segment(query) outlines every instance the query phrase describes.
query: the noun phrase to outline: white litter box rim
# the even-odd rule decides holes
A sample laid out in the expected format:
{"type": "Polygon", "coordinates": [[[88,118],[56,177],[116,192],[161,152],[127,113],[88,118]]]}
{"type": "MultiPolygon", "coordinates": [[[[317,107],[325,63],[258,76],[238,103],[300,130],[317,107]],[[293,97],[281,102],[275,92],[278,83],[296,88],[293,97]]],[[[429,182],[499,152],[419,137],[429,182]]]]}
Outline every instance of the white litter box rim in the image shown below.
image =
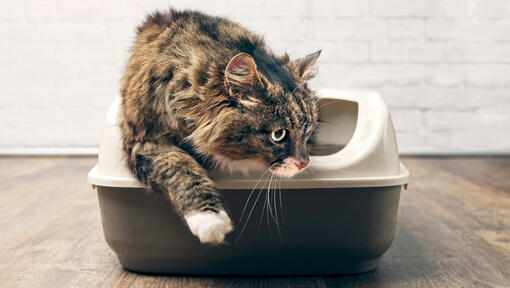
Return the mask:
{"type": "MultiPolygon", "coordinates": [[[[397,175],[376,177],[364,177],[322,178],[300,179],[281,179],[281,188],[288,189],[332,188],[376,187],[381,187],[405,185],[409,182],[410,174],[404,165],[400,162],[400,167],[401,173],[397,175]]],[[[133,177],[124,177],[106,176],[100,174],[98,164],[88,173],[88,182],[93,185],[99,186],[125,188],[147,188],[147,186],[133,177]]],[[[268,180],[267,174],[264,181],[259,181],[259,178],[247,179],[223,179],[215,181],[219,189],[226,189],[230,190],[239,189],[261,189],[268,180]]]]}
{"type": "MultiPolygon", "coordinates": [[[[410,177],[410,172],[398,161],[399,156],[391,118],[388,110],[381,96],[377,93],[372,91],[350,90],[323,89],[318,91],[319,98],[338,100],[352,101],[358,103],[358,122],[352,138],[342,150],[333,154],[324,156],[311,156],[309,168],[293,178],[289,179],[282,178],[278,185],[283,189],[337,188],[362,187],[375,187],[394,186],[408,184],[410,177]]],[[[148,187],[136,179],[128,169],[120,138],[121,138],[118,118],[120,107],[120,97],[116,96],[107,114],[107,121],[100,144],[98,164],[88,173],[88,182],[93,185],[99,186],[129,188],[143,188],[148,187]]],[[[263,172],[255,171],[248,175],[225,173],[215,170],[210,173],[211,178],[215,181],[219,189],[253,189],[258,184],[258,189],[267,185],[270,180],[271,172],[262,177],[263,172]]]]}

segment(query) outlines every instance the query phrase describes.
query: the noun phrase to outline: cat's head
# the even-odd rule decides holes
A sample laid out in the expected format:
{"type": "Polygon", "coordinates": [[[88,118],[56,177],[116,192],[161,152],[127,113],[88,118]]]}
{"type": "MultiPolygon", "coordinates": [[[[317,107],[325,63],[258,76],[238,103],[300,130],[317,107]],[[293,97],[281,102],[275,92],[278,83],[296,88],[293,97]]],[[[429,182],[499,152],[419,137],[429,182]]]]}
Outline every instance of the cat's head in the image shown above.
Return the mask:
{"type": "Polygon", "coordinates": [[[277,176],[289,178],[293,176],[307,167],[309,163],[309,147],[310,141],[317,125],[318,117],[317,96],[306,86],[306,81],[312,77],[310,70],[320,55],[319,51],[297,60],[291,62],[287,57],[277,58],[254,54],[240,53],[232,58],[225,69],[225,88],[229,98],[236,108],[230,111],[228,126],[223,129],[217,145],[216,153],[221,162],[232,165],[239,169],[245,169],[253,165],[267,169],[277,176]]]}

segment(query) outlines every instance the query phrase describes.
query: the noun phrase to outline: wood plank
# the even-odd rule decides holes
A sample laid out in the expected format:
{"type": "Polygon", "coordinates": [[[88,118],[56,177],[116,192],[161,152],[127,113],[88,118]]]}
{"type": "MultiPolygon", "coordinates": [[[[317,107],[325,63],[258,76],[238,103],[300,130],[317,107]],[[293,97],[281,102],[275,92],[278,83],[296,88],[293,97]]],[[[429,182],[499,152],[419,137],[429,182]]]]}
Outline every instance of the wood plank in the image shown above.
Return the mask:
{"type": "Polygon", "coordinates": [[[293,278],[283,277],[209,277],[174,277],[156,276],[138,275],[131,288],[142,288],[180,287],[184,288],[207,287],[272,287],[270,288],[316,287],[324,288],[326,285],[321,277],[312,277],[308,278],[300,277],[293,278]]]}
{"type": "MultiPolygon", "coordinates": [[[[419,163],[424,173],[419,175],[419,180],[414,183],[414,194],[420,201],[422,207],[426,208],[428,212],[432,214],[465,239],[469,241],[483,253],[491,254],[499,269],[510,269],[510,260],[498,257],[502,254],[510,255],[510,247],[508,239],[505,235],[510,235],[510,197],[505,193],[501,193],[499,185],[491,186],[486,183],[472,182],[471,172],[458,172],[460,167],[469,167],[469,170],[482,166],[470,159],[453,165],[449,164],[450,160],[440,160],[432,162],[428,161],[419,163]]],[[[489,170],[479,174],[490,174],[489,170]]]]}
{"type": "Polygon", "coordinates": [[[510,158],[457,157],[425,158],[405,157],[403,161],[413,175],[409,190],[402,193],[397,230],[393,245],[383,258],[377,270],[366,274],[341,277],[180,277],[141,275],[123,270],[103,239],[96,194],[86,182],[86,175],[97,160],[84,157],[0,157],[0,252],[0,287],[374,287],[510,287],[510,158]]]}
{"type": "Polygon", "coordinates": [[[16,178],[22,178],[25,176],[29,176],[40,171],[47,169],[64,161],[66,161],[64,157],[0,157],[0,183],[4,183],[9,180],[13,180],[16,178]]]}

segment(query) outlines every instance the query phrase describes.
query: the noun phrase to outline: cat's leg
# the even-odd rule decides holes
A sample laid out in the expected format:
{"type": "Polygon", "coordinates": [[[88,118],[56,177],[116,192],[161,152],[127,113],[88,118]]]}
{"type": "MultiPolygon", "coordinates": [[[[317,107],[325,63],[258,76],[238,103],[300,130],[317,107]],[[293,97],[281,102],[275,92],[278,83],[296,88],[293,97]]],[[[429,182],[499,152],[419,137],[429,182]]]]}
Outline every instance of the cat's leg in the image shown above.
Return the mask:
{"type": "Polygon", "coordinates": [[[133,147],[130,159],[130,166],[138,179],[167,194],[176,210],[186,221],[192,233],[198,237],[202,243],[222,243],[226,234],[233,230],[232,222],[224,209],[218,192],[214,182],[208,176],[206,172],[192,156],[176,146],[161,145],[150,142],[136,143],[133,147]]]}

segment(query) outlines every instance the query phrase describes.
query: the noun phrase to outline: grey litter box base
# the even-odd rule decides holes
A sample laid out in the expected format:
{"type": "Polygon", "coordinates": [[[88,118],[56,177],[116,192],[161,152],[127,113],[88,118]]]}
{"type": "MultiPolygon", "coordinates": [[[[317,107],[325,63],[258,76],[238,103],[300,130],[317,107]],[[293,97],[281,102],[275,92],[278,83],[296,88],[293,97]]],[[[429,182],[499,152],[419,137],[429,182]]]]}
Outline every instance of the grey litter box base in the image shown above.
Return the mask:
{"type": "MultiPolygon", "coordinates": [[[[356,274],[376,269],[380,258],[392,243],[395,231],[401,186],[357,188],[293,189],[282,190],[284,223],[280,225],[280,238],[270,217],[271,232],[265,214],[261,219],[262,203],[265,198],[263,192],[240,239],[236,242],[245,220],[238,222],[243,206],[251,190],[221,190],[228,211],[234,223],[235,231],[227,235],[227,244],[218,246],[201,244],[189,231],[185,224],[175,213],[164,198],[146,192],[140,188],[118,188],[98,186],[98,195],[105,239],[108,244],[117,255],[122,266],[131,271],[154,274],[225,275],[327,275],[356,274]]],[[[279,204],[278,196],[275,201],[279,204]]]]}
{"type": "Polygon", "coordinates": [[[252,276],[267,275],[340,275],[357,274],[371,271],[377,268],[380,258],[368,260],[359,260],[339,262],[340,261],[322,262],[294,261],[290,263],[287,261],[267,261],[263,262],[251,261],[239,262],[209,262],[200,260],[196,261],[170,261],[163,259],[131,258],[119,258],[120,264],[127,270],[147,274],[215,275],[248,275],[252,276]]]}

